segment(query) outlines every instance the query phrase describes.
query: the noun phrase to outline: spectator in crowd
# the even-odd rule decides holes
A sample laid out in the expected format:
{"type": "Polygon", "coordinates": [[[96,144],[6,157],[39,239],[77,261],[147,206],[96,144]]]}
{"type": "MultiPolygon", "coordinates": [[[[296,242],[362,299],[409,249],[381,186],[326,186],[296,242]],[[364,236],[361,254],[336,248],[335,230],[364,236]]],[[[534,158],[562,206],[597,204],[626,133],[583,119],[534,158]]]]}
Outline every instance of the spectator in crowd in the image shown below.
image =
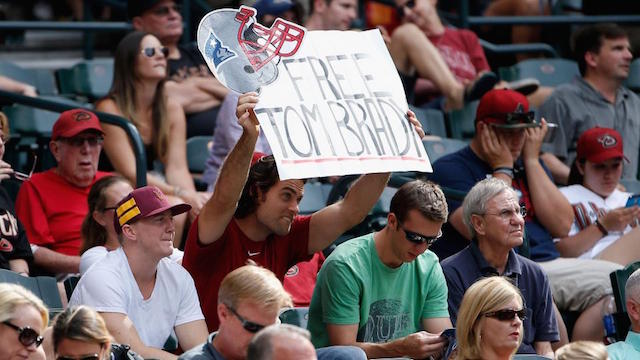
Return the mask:
{"type": "MultiPolygon", "coordinates": [[[[184,113],[181,107],[164,89],[166,70],[166,50],[155,36],[145,33],[136,31],[125,36],[118,45],[115,55],[113,83],[108,95],[96,104],[98,110],[122,116],[132,122],[138,130],[145,147],[147,163],[147,183],[161,189],[163,193],[180,199],[192,206],[193,215],[197,214],[209,196],[205,193],[197,192],[187,164],[185,126],[184,113]]],[[[135,155],[124,130],[118,126],[105,124],[105,152],[115,170],[134,184],[136,175],[135,155]]],[[[177,230],[177,243],[181,238],[184,218],[180,218],[177,230]]],[[[172,202],[180,201],[172,198],[172,202]]]]}
{"type": "Polygon", "coordinates": [[[449,311],[452,320],[455,324],[461,303],[466,290],[480,278],[498,275],[511,279],[518,288],[524,300],[527,317],[523,321],[524,331],[518,353],[534,353],[553,358],[551,343],[560,341],[551,291],[547,277],[541,267],[534,262],[515,253],[514,248],[523,245],[524,219],[517,193],[505,182],[496,178],[490,178],[478,182],[468,193],[463,202],[463,221],[472,237],[471,244],[458,253],[442,261],[442,268],[447,282],[449,311]]]}
{"type": "Polygon", "coordinates": [[[625,287],[625,301],[627,313],[631,324],[631,327],[624,341],[615,343],[607,346],[607,350],[611,360],[619,360],[640,358],[640,270],[636,270],[628,277],[625,287]]]}
{"type": "MultiPolygon", "coordinates": [[[[25,276],[29,276],[29,267],[28,263],[33,260],[33,256],[26,235],[24,228],[21,223],[16,219],[13,201],[7,192],[4,187],[0,187],[0,268],[8,269],[25,276]]],[[[10,137],[10,133],[8,119],[4,113],[0,112],[0,181],[12,178],[26,180],[15,172],[8,163],[2,160],[5,150],[5,144],[10,137]]]]}
{"type": "Polygon", "coordinates": [[[165,195],[156,187],[146,186],[134,190],[119,202],[116,207],[117,218],[114,222],[122,247],[109,253],[82,276],[70,300],[72,306],[83,304],[91,306],[102,315],[110,332],[117,342],[131,345],[132,349],[145,358],[172,359],[177,357],[161,349],[174,330],[181,347],[188,349],[206,340],[207,333],[196,291],[191,277],[181,266],[166,258],[172,253],[175,233],[174,216],[189,211],[189,204],[171,205],[165,195]]]}
{"type": "Polygon", "coordinates": [[[266,327],[255,335],[249,344],[247,354],[247,359],[260,360],[297,360],[302,359],[309,360],[313,360],[317,359],[315,350],[310,340],[310,334],[308,330],[293,325],[285,324],[275,324],[266,327]]]}
{"type": "Polygon", "coordinates": [[[56,167],[41,173],[34,174],[21,185],[16,202],[16,210],[18,217],[24,226],[34,255],[34,265],[46,273],[63,275],[69,273],[78,273],[80,260],[79,252],[82,242],[80,230],[83,219],[87,212],[87,197],[93,183],[108,174],[97,170],[99,157],[102,147],[104,133],[95,114],[85,109],[73,109],[62,113],[53,126],[49,147],[57,163],[56,167]]]}
{"type": "MultiPolygon", "coordinates": [[[[475,134],[469,146],[439,159],[433,165],[434,171],[430,178],[439,184],[459,191],[468,192],[477,182],[490,176],[500,179],[511,185],[520,195],[519,204],[526,209],[525,232],[529,245],[530,258],[541,266],[549,278],[554,299],[559,310],[583,311],[574,327],[572,339],[600,340],[604,331],[601,316],[602,303],[605,295],[612,292],[608,274],[620,268],[618,264],[601,260],[561,258],[553,243],[552,237],[565,237],[574,218],[571,206],[553,183],[547,169],[538,156],[542,140],[547,130],[545,120],[539,124],[534,121],[534,113],[530,112],[527,100],[523,95],[511,90],[491,90],[481,99],[476,113],[475,134]]],[[[438,243],[434,251],[443,259],[467,246],[472,237],[462,220],[463,212],[459,201],[449,200],[450,209],[449,226],[445,232],[447,241],[438,243]]]]}
{"type": "Polygon", "coordinates": [[[26,96],[37,97],[37,91],[35,87],[29,84],[24,83],[10,78],[5,76],[0,75],[0,89],[3,90],[18,93],[26,96]]]}
{"type": "Polygon", "coordinates": [[[169,50],[167,59],[168,63],[168,80],[166,84],[166,89],[170,98],[182,106],[186,115],[186,132],[188,138],[197,135],[210,136],[214,130],[219,107],[229,91],[212,75],[194,42],[188,45],[178,43],[183,34],[183,23],[180,11],[179,1],[167,0],[128,1],[128,15],[131,20],[134,29],[152,34],[169,50]]]}
{"type": "Polygon", "coordinates": [[[256,9],[259,23],[266,27],[270,27],[277,17],[297,24],[303,24],[304,14],[304,9],[301,2],[298,0],[258,0],[251,6],[256,9]]]}
{"type": "Polygon", "coordinates": [[[40,335],[44,330],[48,322],[49,316],[47,309],[39,298],[29,291],[19,285],[7,283],[0,283],[0,358],[5,359],[15,359],[19,358],[24,359],[37,356],[36,352],[44,339],[40,335]]]}
{"type": "MultiPolygon", "coordinates": [[[[389,173],[367,174],[356,181],[342,200],[309,216],[298,216],[298,205],[303,195],[304,180],[279,180],[274,156],[257,156],[252,162],[252,156],[259,133],[259,126],[253,110],[258,100],[257,93],[247,93],[239,97],[237,111],[238,122],[243,128],[243,133],[223,165],[213,194],[190,229],[186,244],[183,265],[194,278],[210,332],[218,328],[215,306],[220,282],[226,274],[246,263],[248,258],[273,271],[280,281],[291,266],[303,260],[308,260],[312,254],[325,248],[333,242],[338,236],[362,221],[379,197],[389,178],[389,173]]],[[[411,111],[407,116],[420,137],[424,136],[424,131],[411,111]]]]}
{"type": "Polygon", "coordinates": [[[56,359],[85,359],[92,356],[95,356],[94,360],[101,360],[110,359],[111,349],[111,337],[101,316],[94,310],[89,307],[83,305],[75,307],[69,307],[64,311],[56,316],[53,322],[52,339],[53,349],[56,359]]]}
{"type": "Polygon", "coordinates": [[[583,360],[612,360],[614,359],[608,356],[607,349],[601,342],[587,341],[577,341],[565,345],[556,351],[556,360],[574,360],[578,359],[583,360]]]}
{"type": "Polygon", "coordinates": [[[559,189],[572,206],[575,218],[570,231],[566,237],[555,239],[555,246],[563,257],[595,258],[615,262],[624,266],[640,259],[640,249],[637,245],[640,229],[635,226],[640,215],[640,209],[637,205],[626,207],[627,200],[631,194],[617,189],[623,169],[623,141],[621,135],[614,129],[596,127],[583,132],[578,141],[575,165],[575,180],[570,178],[570,186],[559,189]]]}
{"type": "Polygon", "coordinates": [[[458,345],[456,360],[489,359],[511,359],[517,350],[522,340],[524,330],[523,323],[527,315],[522,296],[517,288],[506,278],[498,276],[491,276],[477,281],[467,290],[461,302],[456,330],[456,338],[458,345]]]}
{"type": "Polygon", "coordinates": [[[369,358],[397,357],[424,358],[440,353],[447,341],[439,335],[442,331],[452,327],[447,309],[447,292],[446,283],[436,255],[426,249],[441,235],[441,225],[446,221],[448,213],[446,200],[441,190],[433,183],[418,180],[402,185],[392,198],[386,226],[380,231],[351,240],[341,245],[328,257],[320,271],[310,307],[308,328],[311,332],[314,345],[320,347],[331,345],[355,345],[363,349],[369,358]],[[387,328],[388,332],[381,333],[375,329],[387,328]]]}
{"type": "Polygon", "coordinates": [[[635,179],[638,172],[638,151],[640,144],[640,97],[622,85],[629,74],[629,68],[632,58],[628,37],[624,30],[614,24],[595,24],[583,28],[575,33],[572,40],[574,54],[583,78],[578,78],[572,83],[559,86],[540,108],[540,115],[557,123],[558,127],[554,142],[544,147],[545,152],[542,157],[549,167],[556,183],[567,184],[570,170],[569,166],[574,160],[577,140],[583,132],[596,126],[612,128],[623,134],[624,152],[630,161],[629,165],[624,167],[622,178],[635,179]]]}
{"type": "Polygon", "coordinates": [[[353,21],[357,18],[358,4],[357,0],[309,0],[311,6],[310,15],[305,24],[306,30],[349,30],[353,21]]]}

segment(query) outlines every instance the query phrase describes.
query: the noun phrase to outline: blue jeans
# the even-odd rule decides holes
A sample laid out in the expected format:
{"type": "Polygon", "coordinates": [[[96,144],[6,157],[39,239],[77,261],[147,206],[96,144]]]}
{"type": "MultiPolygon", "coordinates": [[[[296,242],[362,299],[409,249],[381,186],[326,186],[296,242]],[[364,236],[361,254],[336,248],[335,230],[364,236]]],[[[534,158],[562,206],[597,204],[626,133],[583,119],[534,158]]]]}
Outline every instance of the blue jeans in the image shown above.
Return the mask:
{"type": "Polygon", "coordinates": [[[321,348],[316,349],[317,356],[318,360],[366,360],[367,357],[364,351],[358,347],[354,346],[331,346],[327,347],[321,348]]]}

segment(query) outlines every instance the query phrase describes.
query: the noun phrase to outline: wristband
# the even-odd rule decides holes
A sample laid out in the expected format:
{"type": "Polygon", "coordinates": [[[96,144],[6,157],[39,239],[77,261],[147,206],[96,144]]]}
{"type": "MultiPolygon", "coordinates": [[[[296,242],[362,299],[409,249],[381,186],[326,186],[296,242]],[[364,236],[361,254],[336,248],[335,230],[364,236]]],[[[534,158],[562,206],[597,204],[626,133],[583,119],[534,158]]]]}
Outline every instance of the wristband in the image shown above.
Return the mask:
{"type": "Polygon", "coordinates": [[[513,180],[514,176],[514,169],[510,167],[498,167],[493,169],[493,173],[501,173],[506,175],[512,178],[513,180]]]}
{"type": "Polygon", "coordinates": [[[596,219],[595,224],[599,230],[601,232],[603,236],[607,236],[608,235],[608,231],[599,220],[600,219],[596,219]]]}

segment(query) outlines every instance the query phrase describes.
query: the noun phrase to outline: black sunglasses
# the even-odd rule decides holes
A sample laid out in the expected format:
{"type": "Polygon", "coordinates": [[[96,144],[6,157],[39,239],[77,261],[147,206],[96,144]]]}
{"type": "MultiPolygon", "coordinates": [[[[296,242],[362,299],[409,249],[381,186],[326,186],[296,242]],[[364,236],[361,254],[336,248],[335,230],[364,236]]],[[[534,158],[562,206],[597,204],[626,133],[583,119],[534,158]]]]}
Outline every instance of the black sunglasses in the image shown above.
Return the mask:
{"type": "Polygon", "coordinates": [[[526,319],[526,309],[515,310],[511,309],[504,309],[485,313],[484,316],[489,317],[495,318],[501,321],[510,321],[514,319],[516,315],[523,321],[526,319]]]}
{"type": "Polygon", "coordinates": [[[19,334],[18,339],[23,346],[27,347],[36,344],[36,347],[40,346],[43,341],[43,337],[37,332],[28,326],[21,328],[13,324],[6,320],[2,323],[16,330],[19,334]]]}
{"type": "Polygon", "coordinates": [[[59,356],[55,359],[58,360],[100,360],[100,358],[99,354],[91,354],[93,355],[88,355],[81,357],[74,358],[74,357],[59,356]]]}
{"type": "Polygon", "coordinates": [[[82,147],[85,143],[85,142],[89,144],[90,147],[94,147],[98,145],[102,145],[104,140],[105,139],[101,136],[96,136],[92,137],[81,137],[61,138],[61,141],[62,140],[68,144],[75,147],[82,147]]]}
{"type": "Polygon", "coordinates": [[[404,8],[406,7],[410,9],[413,9],[415,6],[415,0],[409,0],[404,4],[400,6],[397,7],[397,10],[398,14],[401,18],[405,16],[404,8]]]}
{"type": "Polygon", "coordinates": [[[161,52],[165,58],[167,58],[169,54],[169,49],[166,47],[157,47],[159,48],[152,47],[148,47],[141,50],[142,53],[147,57],[151,58],[155,56],[157,50],[161,52]]]}
{"type": "Polygon", "coordinates": [[[421,244],[425,243],[429,246],[431,245],[442,236],[442,231],[440,230],[436,236],[427,236],[417,233],[409,231],[401,227],[403,231],[404,231],[406,235],[406,239],[413,243],[417,244],[421,244]]]}
{"type": "Polygon", "coordinates": [[[503,119],[506,125],[511,125],[523,123],[535,123],[535,114],[532,110],[528,112],[523,112],[501,113],[496,113],[485,116],[489,118],[499,119],[503,119]]]}
{"type": "Polygon", "coordinates": [[[256,333],[265,327],[264,325],[261,325],[247,320],[240,316],[233,307],[227,305],[227,307],[240,321],[244,329],[251,333],[256,333]]]}
{"type": "Polygon", "coordinates": [[[181,6],[177,4],[175,4],[171,6],[165,6],[159,7],[153,10],[152,9],[152,13],[158,16],[165,16],[169,14],[170,10],[174,10],[176,12],[181,13],[181,6]]]}

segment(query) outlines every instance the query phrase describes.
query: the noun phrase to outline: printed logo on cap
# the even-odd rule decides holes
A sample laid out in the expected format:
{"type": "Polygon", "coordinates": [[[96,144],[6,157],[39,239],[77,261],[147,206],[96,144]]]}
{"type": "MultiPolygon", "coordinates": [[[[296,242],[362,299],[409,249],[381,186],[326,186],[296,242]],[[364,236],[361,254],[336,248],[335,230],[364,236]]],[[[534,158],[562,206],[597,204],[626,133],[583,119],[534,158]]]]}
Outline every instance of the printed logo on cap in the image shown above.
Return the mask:
{"type": "Polygon", "coordinates": [[[152,192],[157,199],[161,201],[164,201],[165,199],[164,195],[158,188],[154,187],[152,188],[152,192]]]}
{"type": "Polygon", "coordinates": [[[617,145],[617,140],[612,136],[608,134],[605,134],[600,137],[597,140],[602,146],[604,149],[614,147],[617,145]]]}
{"type": "Polygon", "coordinates": [[[74,114],[74,117],[76,121],[87,121],[91,119],[92,118],[91,114],[88,113],[83,111],[79,111],[74,114]]]}
{"type": "Polygon", "coordinates": [[[518,102],[516,108],[515,107],[514,113],[524,113],[524,107],[522,103],[518,102]]]}

